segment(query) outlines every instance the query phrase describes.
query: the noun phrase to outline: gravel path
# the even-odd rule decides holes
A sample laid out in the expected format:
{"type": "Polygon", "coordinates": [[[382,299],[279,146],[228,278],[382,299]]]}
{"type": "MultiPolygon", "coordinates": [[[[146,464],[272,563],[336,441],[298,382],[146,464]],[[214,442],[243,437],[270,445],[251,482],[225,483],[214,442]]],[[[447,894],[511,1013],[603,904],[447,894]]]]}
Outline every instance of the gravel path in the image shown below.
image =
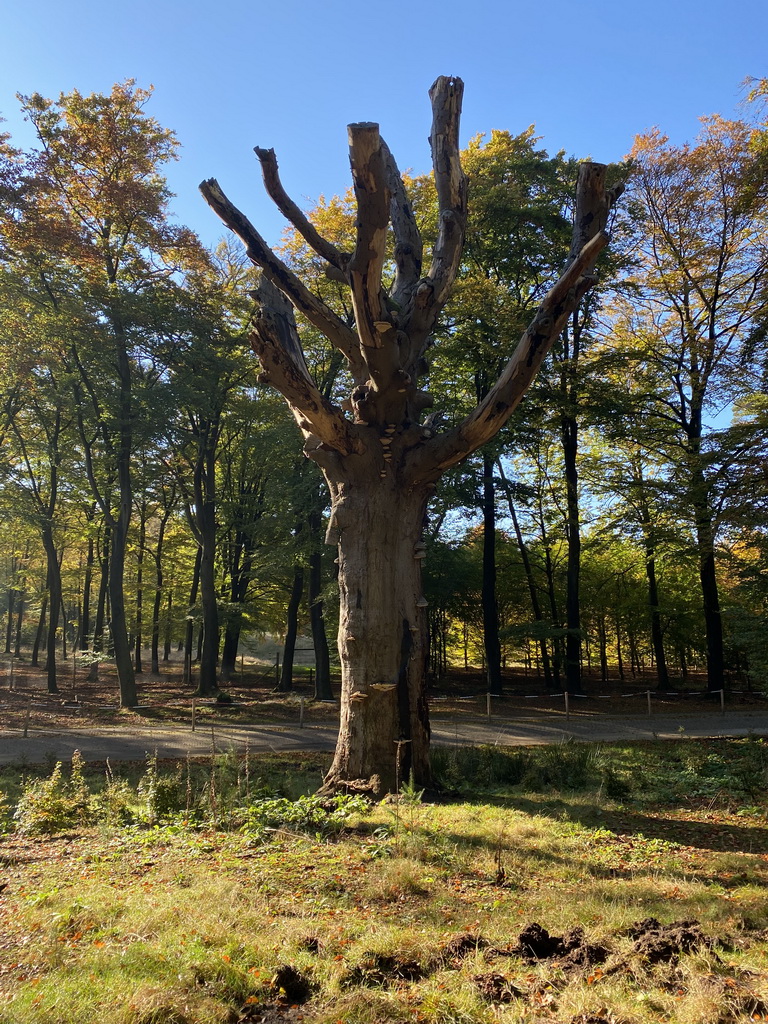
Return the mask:
{"type": "MultiPolygon", "coordinates": [[[[217,752],[248,747],[252,750],[333,750],[337,731],[336,725],[307,723],[304,729],[295,723],[256,725],[219,724],[199,726],[194,732],[187,726],[161,724],[139,728],[130,726],[62,728],[53,731],[30,728],[25,738],[20,729],[0,730],[0,763],[43,763],[48,760],[67,760],[77,748],[86,761],[142,760],[147,753],[156,752],[161,759],[208,754],[214,744],[217,752]]],[[[658,738],[768,735],[768,711],[713,711],[706,714],[686,714],[682,712],[614,717],[556,712],[524,718],[489,718],[471,714],[432,712],[433,743],[437,745],[464,745],[497,744],[506,746],[556,743],[571,739],[583,741],[646,740],[658,738]]]]}

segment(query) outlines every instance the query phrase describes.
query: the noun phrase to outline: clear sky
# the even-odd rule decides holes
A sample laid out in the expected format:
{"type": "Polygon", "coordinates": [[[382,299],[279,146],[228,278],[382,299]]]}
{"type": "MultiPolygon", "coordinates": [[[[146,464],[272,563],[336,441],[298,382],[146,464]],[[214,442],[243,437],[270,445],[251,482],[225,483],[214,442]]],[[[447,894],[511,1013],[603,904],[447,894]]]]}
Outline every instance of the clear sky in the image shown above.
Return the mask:
{"type": "Polygon", "coordinates": [[[107,92],[113,82],[131,78],[156,88],[148,110],[177,134],[182,146],[180,161],[169,170],[176,216],[212,244],[222,229],[197,192],[199,180],[213,176],[271,242],[278,240],[283,221],[263,193],[253,146],[275,147],[285,188],[306,208],[321,194],[341,193],[349,184],[346,123],[377,120],[402,169],[429,170],[429,86],[438,74],[459,75],[465,83],[462,141],[495,128],[519,132],[534,122],[546,149],[609,162],[627,154],[635,134],[656,125],[680,143],[696,135],[698,118],[709,113],[737,114],[745,76],[768,77],[768,3],[763,0],[619,0],[600,5],[569,0],[386,0],[377,4],[334,0],[111,0],[40,0],[27,4],[5,0],[1,25],[0,110],[18,146],[31,144],[30,129],[21,122],[15,93],[107,92]]]}

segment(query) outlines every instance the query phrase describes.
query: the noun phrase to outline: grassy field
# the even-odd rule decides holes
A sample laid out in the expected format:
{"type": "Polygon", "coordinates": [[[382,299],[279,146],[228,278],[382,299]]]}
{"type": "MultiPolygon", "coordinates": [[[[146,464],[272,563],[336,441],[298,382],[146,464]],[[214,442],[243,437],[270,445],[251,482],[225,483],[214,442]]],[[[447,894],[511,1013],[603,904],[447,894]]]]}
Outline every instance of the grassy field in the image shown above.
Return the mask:
{"type": "Polygon", "coordinates": [[[39,772],[5,769],[0,775],[6,825],[0,843],[0,1014],[1,1024],[203,1024],[293,1021],[321,1024],[416,1021],[452,1024],[499,1021],[559,1024],[723,1024],[768,1019],[768,742],[750,739],[620,745],[435,750],[435,768],[447,796],[429,804],[408,784],[396,799],[372,806],[353,798],[322,802],[312,796],[326,764],[321,754],[239,759],[225,754],[200,762],[115,766],[106,774],[76,763],[39,772]]]}

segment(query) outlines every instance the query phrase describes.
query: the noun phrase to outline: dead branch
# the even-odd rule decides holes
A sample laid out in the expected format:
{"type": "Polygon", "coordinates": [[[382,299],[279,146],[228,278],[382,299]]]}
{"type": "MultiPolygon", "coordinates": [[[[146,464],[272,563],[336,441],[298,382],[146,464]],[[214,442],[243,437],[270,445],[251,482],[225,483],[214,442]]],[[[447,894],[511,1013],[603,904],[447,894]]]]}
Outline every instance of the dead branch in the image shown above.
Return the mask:
{"type": "Polygon", "coordinates": [[[271,383],[285,398],[304,436],[313,435],[322,443],[343,454],[350,454],[360,448],[349,423],[338,408],[325,399],[315,384],[308,370],[296,327],[292,304],[264,273],[254,294],[258,307],[254,320],[254,329],[251,340],[264,372],[261,376],[261,381],[271,383]]]}
{"type": "Polygon", "coordinates": [[[302,236],[314,251],[334,267],[343,272],[345,270],[348,257],[338,251],[335,246],[322,236],[303,212],[286,193],[279,176],[278,165],[274,149],[264,149],[257,146],[254,150],[260,162],[265,187],[268,194],[280,211],[302,236]]]}
{"type": "Polygon", "coordinates": [[[199,186],[202,195],[224,223],[241,239],[251,260],[260,267],[271,282],[284,293],[304,316],[327,337],[329,341],[345,355],[355,381],[366,380],[367,374],[360,352],[357,334],[302,283],[298,278],[271,250],[247,217],[230,202],[215,179],[208,179],[199,186]]]}

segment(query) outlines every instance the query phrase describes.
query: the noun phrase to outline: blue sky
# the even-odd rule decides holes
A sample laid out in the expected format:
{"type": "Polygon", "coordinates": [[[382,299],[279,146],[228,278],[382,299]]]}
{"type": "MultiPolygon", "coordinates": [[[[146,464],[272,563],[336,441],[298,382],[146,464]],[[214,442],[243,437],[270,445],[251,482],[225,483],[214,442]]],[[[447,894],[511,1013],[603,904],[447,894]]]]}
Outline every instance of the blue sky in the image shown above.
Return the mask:
{"type": "Polygon", "coordinates": [[[156,89],[148,109],[182,142],[181,159],[169,172],[176,215],[212,245],[222,230],[196,191],[200,179],[215,176],[271,243],[278,240],[283,222],[262,191],[253,145],[275,147],[285,187],[301,205],[310,206],[318,195],[342,192],[349,184],[346,123],[361,120],[377,120],[402,169],[429,170],[429,86],[438,74],[459,75],[466,82],[462,139],[496,128],[518,132],[534,122],[546,149],[606,161],[622,158],[637,133],[657,125],[678,142],[695,136],[698,117],[714,112],[737,115],[743,78],[768,76],[768,4],[763,0],[645,0],[618,0],[601,6],[562,0],[484,0],[431,2],[394,0],[376,5],[327,0],[225,0],[204,4],[198,0],[112,0],[37,0],[33,4],[8,3],[3,14],[3,65],[0,71],[0,111],[18,145],[30,145],[29,129],[21,121],[15,94],[37,91],[52,97],[75,88],[84,93],[108,91],[113,82],[130,78],[156,89]]]}

